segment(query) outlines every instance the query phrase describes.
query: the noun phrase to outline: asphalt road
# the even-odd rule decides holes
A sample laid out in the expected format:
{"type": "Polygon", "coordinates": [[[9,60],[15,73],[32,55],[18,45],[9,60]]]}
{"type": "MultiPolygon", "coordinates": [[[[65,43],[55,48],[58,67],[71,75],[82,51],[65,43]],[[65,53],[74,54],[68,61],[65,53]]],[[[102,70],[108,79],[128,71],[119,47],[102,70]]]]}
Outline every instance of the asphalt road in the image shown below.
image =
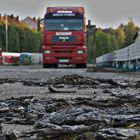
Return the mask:
{"type": "Polygon", "coordinates": [[[42,66],[0,66],[0,78],[13,78],[30,79],[48,79],[56,77],[59,77],[65,75],[78,74],[78,75],[90,77],[95,78],[112,79],[117,79],[134,80],[140,80],[140,73],[111,73],[101,72],[97,72],[91,73],[93,72],[88,72],[87,69],[76,69],[75,67],[69,66],[63,66],[63,65],[58,68],[55,69],[51,68],[47,69],[43,69],[42,66]]]}
{"type": "MultiPolygon", "coordinates": [[[[113,73],[97,72],[91,73],[93,72],[88,72],[87,69],[77,69],[73,67],[69,66],[63,66],[57,69],[43,69],[42,66],[0,66],[0,79],[6,79],[6,78],[23,80],[27,81],[30,80],[35,81],[33,80],[45,81],[56,78],[57,77],[61,77],[65,75],[72,75],[74,74],[86,77],[105,79],[124,80],[126,80],[132,81],[139,80],[140,78],[140,74],[128,73],[113,73]]],[[[78,89],[77,94],[74,93],[70,94],[61,93],[57,94],[49,93],[48,88],[48,86],[44,86],[40,87],[36,86],[27,86],[20,82],[10,83],[6,83],[0,84],[0,98],[6,98],[24,96],[28,96],[32,95],[39,98],[49,96],[47,97],[60,98],[67,98],[84,97],[88,97],[93,96],[94,91],[95,92],[97,92],[101,93],[103,91],[99,88],[101,87],[94,89],[87,88],[85,89],[78,89]]],[[[135,92],[137,91],[132,91],[135,92]]]]}

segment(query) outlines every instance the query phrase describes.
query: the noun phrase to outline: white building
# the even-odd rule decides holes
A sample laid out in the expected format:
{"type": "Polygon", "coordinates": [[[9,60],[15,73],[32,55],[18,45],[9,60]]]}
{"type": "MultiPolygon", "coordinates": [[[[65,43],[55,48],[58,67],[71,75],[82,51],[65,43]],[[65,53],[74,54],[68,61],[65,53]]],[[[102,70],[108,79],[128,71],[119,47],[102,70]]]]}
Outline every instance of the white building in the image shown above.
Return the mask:
{"type": "Polygon", "coordinates": [[[27,17],[23,20],[22,21],[25,25],[31,29],[37,30],[38,28],[37,22],[36,18],[32,18],[28,16],[29,17],[27,17]]]}

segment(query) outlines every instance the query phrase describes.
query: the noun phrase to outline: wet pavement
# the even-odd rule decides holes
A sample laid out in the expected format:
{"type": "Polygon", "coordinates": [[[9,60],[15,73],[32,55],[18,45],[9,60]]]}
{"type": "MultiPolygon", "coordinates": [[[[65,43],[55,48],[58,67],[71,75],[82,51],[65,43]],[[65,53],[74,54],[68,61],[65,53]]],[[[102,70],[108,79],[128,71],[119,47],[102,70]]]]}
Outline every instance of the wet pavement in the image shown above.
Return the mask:
{"type": "Polygon", "coordinates": [[[0,109],[0,140],[4,139],[9,140],[103,140],[140,140],[140,85],[139,74],[131,73],[124,74],[112,73],[101,73],[100,77],[98,72],[95,73],[87,72],[87,69],[75,69],[71,68],[63,69],[51,69],[45,70],[38,67],[19,67],[15,68],[9,67],[2,67],[0,70],[0,109]]]}

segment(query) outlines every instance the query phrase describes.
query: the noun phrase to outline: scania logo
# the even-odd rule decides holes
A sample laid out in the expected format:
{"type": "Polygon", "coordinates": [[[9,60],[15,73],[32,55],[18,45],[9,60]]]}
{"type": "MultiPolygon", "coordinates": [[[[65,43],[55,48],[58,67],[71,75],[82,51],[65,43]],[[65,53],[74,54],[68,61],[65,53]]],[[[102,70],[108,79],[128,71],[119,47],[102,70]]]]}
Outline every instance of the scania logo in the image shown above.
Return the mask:
{"type": "Polygon", "coordinates": [[[62,35],[63,36],[72,35],[72,32],[56,32],[56,35],[62,35]]]}

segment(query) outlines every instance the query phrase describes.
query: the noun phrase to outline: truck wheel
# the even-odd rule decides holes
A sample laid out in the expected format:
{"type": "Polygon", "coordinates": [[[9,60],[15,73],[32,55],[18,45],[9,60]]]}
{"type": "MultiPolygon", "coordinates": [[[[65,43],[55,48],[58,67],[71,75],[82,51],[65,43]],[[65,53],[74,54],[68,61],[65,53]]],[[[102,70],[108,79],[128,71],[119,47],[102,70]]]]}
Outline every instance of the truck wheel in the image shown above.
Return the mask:
{"type": "Polygon", "coordinates": [[[86,64],[76,64],[76,68],[86,68],[86,64]]]}
{"type": "Polygon", "coordinates": [[[85,64],[81,64],[81,68],[86,68],[88,66],[85,64]]]}
{"type": "Polygon", "coordinates": [[[81,68],[81,64],[76,64],[76,68],[81,68]]]}
{"type": "Polygon", "coordinates": [[[51,68],[51,65],[49,64],[43,64],[43,68],[51,68]]]}
{"type": "Polygon", "coordinates": [[[53,66],[54,68],[58,68],[58,64],[54,64],[53,66]]]}
{"type": "Polygon", "coordinates": [[[43,68],[46,68],[46,64],[43,64],[43,68]]]}

